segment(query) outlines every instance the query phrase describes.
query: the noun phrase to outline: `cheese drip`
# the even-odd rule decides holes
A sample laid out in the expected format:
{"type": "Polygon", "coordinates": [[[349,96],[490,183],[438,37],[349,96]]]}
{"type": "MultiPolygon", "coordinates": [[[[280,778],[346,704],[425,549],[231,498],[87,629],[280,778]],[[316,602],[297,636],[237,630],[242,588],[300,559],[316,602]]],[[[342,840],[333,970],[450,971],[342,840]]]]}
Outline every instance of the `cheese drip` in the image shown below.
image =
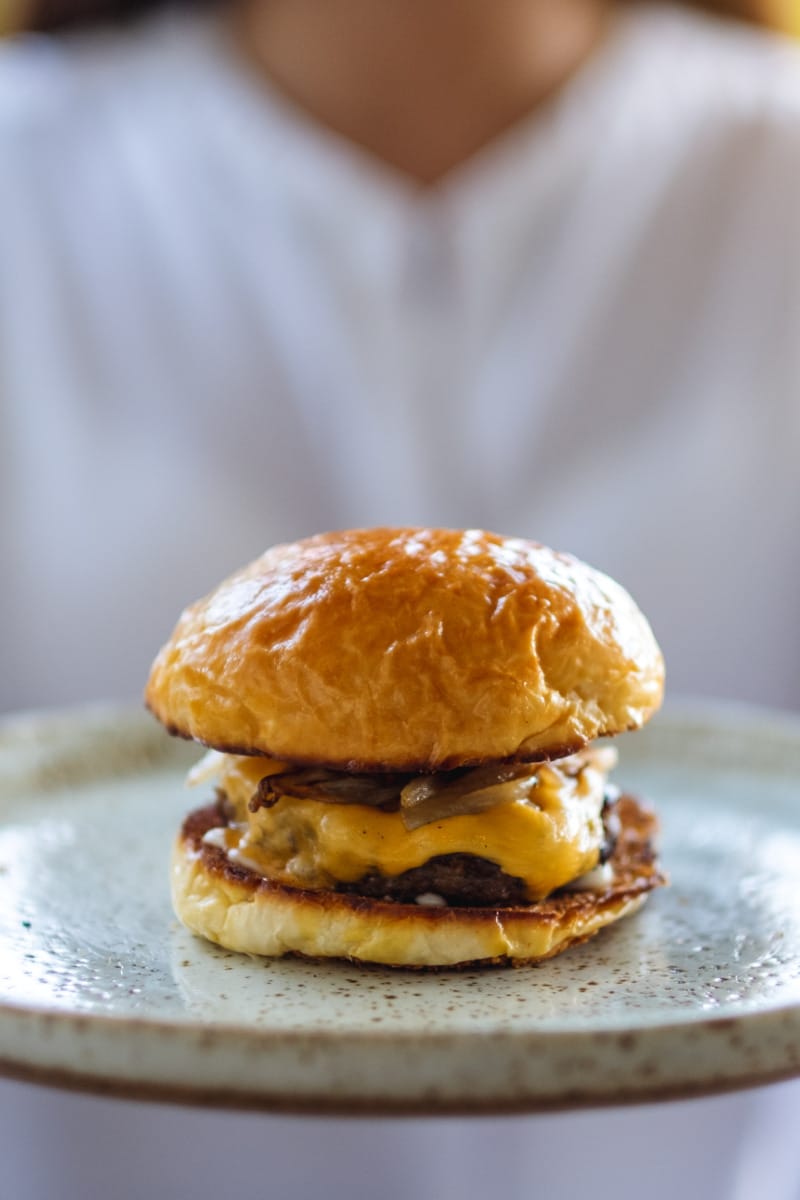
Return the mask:
{"type": "Polygon", "coordinates": [[[225,829],[210,831],[209,840],[225,849],[230,859],[282,884],[309,889],[330,889],[338,882],[353,883],[372,870],[391,877],[420,866],[438,855],[468,853],[494,862],[508,875],[523,879],[529,901],[538,900],[596,867],[604,835],[601,813],[608,771],[615,757],[614,750],[604,749],[533,767],[528,798],[501,804],[481,813],[451,816],[408,831],[400,814],[357,804],[341,804],[284,796],[271,807],[249,812],[248,804],[262,778],[286,770],[288,765],[271,759],[209,753],[189,775],[191,784],[211,778],[226,795],[234,815],[225,829]]]}

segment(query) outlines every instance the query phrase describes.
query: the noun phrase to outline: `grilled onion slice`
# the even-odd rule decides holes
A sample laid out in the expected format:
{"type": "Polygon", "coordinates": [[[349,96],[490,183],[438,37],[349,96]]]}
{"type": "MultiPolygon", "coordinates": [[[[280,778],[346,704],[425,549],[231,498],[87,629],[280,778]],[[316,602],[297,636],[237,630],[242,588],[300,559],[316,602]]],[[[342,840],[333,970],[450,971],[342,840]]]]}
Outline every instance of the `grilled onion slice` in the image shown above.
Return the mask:
{"type": "Polygon", "coordinates": [[[530,799],[537,782],[535,764],[489,764],[460,773],[458,778],[453,778],[454,772],[414,777],[401,791],[400,808],[403,823],[409,831],[427,824],[453,816],[479,813],[500,804],[530,799]]]}
{"type": "Polygon", "coordinates": [[[399,800],[400,790],[408,776],[369,774],[355,775],[318,768],[308,768],[267,776],[261,780],[249,804],[250,811],[271,807],[284,796],[300,799],[314,799],[329,803],[366,805],[371,807],[396,806],[399,800]]]}
{"type": "Polygon", "coordinates": [[[279,770],[262,778],[248,804],[251,812],[271,807],[283,797],[318,800],[327,803],[364,805],[393,811],[399,808],[404,825],[409,830],[451,817],[478,813],[501,804],[535,800],[534,792],[542,769],[556,770],[563,776],[577,777],[586,767],[607,773],[616,763],[616,750],[607,746],[591,746],[568,757],[548,763],[490,763],[480,766],[424,775],[389,773],[352,774],[316,767],[279,770]]]}

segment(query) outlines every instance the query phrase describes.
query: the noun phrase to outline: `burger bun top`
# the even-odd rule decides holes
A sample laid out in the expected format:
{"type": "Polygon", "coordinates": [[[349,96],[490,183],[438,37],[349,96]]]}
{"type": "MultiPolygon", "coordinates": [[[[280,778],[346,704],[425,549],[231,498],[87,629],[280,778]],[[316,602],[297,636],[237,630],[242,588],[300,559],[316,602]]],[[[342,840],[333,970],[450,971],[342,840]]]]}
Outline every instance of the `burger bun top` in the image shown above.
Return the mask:
{"type": "Polygon", "coordinates": [[[640,727],[661,704],[664,676],[663,658],[649,625],[627,592],[610,578],[578,560],[531,541],[474,530],[376,528],[324,534],[271,549],[186,610],[154,662],[145,694],[149,708],[171,731],[218,749],[354,771],[431,771],[494,760],[534,760],[558,757],[597,737],[640,727]]]}

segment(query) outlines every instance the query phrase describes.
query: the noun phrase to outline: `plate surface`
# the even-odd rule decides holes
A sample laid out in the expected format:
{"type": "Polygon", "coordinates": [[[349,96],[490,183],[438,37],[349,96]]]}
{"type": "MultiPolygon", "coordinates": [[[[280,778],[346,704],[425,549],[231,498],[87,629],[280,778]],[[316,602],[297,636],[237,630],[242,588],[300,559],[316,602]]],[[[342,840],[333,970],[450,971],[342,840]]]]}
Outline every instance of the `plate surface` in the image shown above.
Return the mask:
{"type": "Polygon", "coordinates": [[[185,812],[205,799],[183,788],[183,775],[198,751],[166,737],[148,715],[106,708],[10,719],[0,724],[0,1073],[124,1095],[285,1110],[391,1112],[521,1111],[697,1094],[800,1074],[800,719],[740,709],[666,711],[646,731],[621,739],[617,783],[651,799],[661,814],[663,855],[673,886],[652,895],[642,912],[554,960],[528,968],[426,974],[336,963],[254,960],[220,950],[189,935],[172,917],[168,893],[168,862],[173,836],[185,812]]]}

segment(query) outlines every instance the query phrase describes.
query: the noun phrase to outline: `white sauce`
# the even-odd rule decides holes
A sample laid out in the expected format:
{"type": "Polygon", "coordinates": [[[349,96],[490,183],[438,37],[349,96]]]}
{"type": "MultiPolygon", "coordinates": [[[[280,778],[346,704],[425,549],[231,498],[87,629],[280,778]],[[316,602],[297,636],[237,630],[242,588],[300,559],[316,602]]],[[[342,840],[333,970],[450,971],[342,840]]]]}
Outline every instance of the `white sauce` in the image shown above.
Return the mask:
{"type": "Polygon", "coordinates": [[[564,890],[579,891],[589,891],[605,889],[613,883],[614,877],[614,871],[612,863],[608,862],[594,868],[565,886],[564,890]]]}
{"type": "Polygon", "coordinates": [[[415,903],[424,907],[443,907],[447,906],[447,902],[443,896],[431,892],[427,892],[419,895],[415,899],[415,903]]]}

